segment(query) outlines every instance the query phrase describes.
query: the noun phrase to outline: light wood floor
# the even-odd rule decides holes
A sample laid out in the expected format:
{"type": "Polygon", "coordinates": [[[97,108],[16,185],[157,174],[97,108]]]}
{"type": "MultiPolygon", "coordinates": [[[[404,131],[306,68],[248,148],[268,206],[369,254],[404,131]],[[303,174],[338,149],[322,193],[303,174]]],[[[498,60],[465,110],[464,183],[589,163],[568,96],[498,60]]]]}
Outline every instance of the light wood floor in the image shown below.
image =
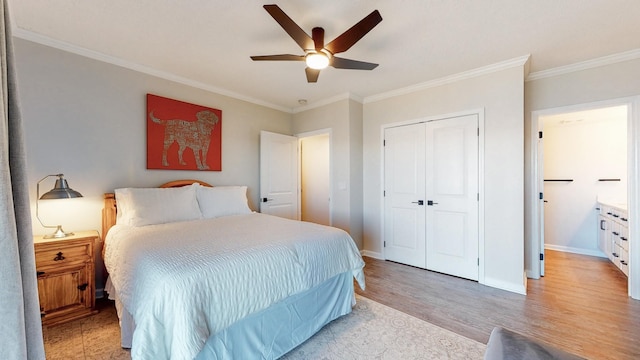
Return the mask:
{"type": "Polygon", "coordinates": [[[640,359],[640,301],[627,297],[627,278],[608,260],[599,258],[547,250],[545,277],[539,280],[528,279],[527,296],[487,287],[475,282],[395,263],[366,257],[366,290],[362,291],[356,287],[359,294],[472,339],[486,343],[494,326],[502,326],[576,354],[591,359],[640,359]]]}

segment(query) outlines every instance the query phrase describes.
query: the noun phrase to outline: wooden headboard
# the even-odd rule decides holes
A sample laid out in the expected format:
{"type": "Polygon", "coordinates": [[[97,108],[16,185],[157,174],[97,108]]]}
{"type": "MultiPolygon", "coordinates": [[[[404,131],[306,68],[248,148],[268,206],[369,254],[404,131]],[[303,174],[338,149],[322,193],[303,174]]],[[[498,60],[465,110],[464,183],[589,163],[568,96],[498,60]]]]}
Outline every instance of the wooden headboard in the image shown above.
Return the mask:
{"type": "MultiPolygon", "coordinates": [[[[106,235],[109,230],[116,222],[117,210],[117,206],[116,202],[115,193],[104,193],[104,207],[102,211],[102,238],[105,239],[106,235]]],[[[184,180],[178,180],[165,183],[159,186],[159,188],[172,188],[185,186],[197,183],[203,186],[211,187],[213,186],[203,181],[190,179],[186,179],[184,180]]]]}

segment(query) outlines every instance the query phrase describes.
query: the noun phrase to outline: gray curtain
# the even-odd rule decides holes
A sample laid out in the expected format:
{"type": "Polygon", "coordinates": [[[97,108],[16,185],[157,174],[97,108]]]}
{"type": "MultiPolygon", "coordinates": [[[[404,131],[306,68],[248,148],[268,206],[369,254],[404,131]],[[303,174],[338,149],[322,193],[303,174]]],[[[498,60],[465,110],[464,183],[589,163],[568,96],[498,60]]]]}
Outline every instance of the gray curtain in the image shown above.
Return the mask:
{"type": "Polygon", "coordinates": [[[6,0],[0,0],[0,32],[1,77],[2,83],[0,117],[0,274],[0,359],[45,359],[40,316],[37,283],[28,191],[29,187],[26,171],[26,158],[22,122],[18,104],[10,24],[6,0]]]}

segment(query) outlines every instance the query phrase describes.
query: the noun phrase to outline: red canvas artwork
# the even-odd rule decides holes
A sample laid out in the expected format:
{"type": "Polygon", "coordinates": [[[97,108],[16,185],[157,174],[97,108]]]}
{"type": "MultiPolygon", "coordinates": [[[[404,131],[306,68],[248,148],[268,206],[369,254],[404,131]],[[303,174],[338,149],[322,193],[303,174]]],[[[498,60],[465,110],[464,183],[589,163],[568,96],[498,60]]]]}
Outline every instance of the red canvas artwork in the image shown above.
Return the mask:
{"type": "Polygon", "coordinates": [[[147,169],[195,170],[208,171],[221,171],[221,145],[222,111],[204,106],[192,104],[155,95],[147,94],[147,169]]]}

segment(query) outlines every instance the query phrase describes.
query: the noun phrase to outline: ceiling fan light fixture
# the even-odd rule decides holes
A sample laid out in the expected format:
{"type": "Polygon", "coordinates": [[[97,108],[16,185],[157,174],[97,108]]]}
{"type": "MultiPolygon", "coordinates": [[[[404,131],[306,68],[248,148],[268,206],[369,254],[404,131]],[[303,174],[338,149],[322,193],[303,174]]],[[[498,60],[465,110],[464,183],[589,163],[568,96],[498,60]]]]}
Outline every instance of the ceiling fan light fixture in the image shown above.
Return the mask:
{"type": "Polygon", "coordinates": [[[278,5],[268,4],[262,6],[296,43],[304,51],[304,55],[281,54],[271,55],[251,56],[251,60],[258,61],[268,60],[277,61],[305,61],[306,65],[305,72],[308,83],[316,83],[321,70],[329,66],[339,69],[372,70],[378,66],[377,64],[337,57],[333,54],[345,52],[378,24],[382,19],[379,11],[375,10],[343,33],[325,45],[324,29],[320,27],[313,27],[311,37],[283,11],[278,5]]]}
{"type": "Polygon", "coordinates": [[[306,55],[305,59],[306,65],[310,68],[314,69],[319,70],[325,69],[329,64],[329,59],[327,55],[323,53],[315,52],[314,53],[310,53],[306,55]]]}

